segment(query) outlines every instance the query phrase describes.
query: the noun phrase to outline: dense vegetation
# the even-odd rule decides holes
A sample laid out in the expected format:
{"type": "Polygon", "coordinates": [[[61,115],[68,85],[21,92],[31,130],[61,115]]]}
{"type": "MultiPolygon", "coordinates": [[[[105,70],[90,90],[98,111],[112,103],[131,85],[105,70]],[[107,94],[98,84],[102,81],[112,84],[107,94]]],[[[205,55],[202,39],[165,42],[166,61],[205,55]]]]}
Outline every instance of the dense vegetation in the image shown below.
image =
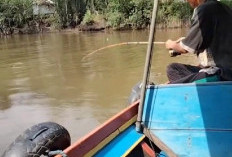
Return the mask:
{"type": "MultiPolygon", "coordinates": [[[[76,0],[68,1],[70,3],[65,3],[66,1],[60,0],[56,0],[57,8],[57,12],[60,18],[59,23],[61,27],[67,27],[80,24],[87,25],[100,24],[104,23],[108,27],[118,29],[131,28],[136,29],[145,28],[149,25],[151,17],[151,13],[153,8],[153,0],[76,0]],[[65,8],[69,8],[66,11],[65,8]]],[[[160,2],[159,15],[158,22],[167,24],[169,20],[174,19],[187,21],[190,17],[192,11],[189,6],[186,2],[167,0],[161,3],[160,2]]]]}
{"type": "MultiPolygon", "coordinates": [[[[80,27],[86,27],[96,25],[94,26],[108,27],[116,29],[139,29],[146,28],[150,23],[152,8],[153,4],[153,0],[53,0],[55,9],[55,13],[48,15],[33,15],[33,0],[0,0],[0,33],[5,34],[10,34],[16,31],[21,31],[26,28],[26,33],[35,32],[40,32],[43,27],[55,28],[58,29],[80,27]]],[[[180,21],[176,26],[180,26],[188,22],[192,14],[192,10],[186,2],[180,1],[166,0],[161,2],[159,6],[158,19],[158,24],[163,27],[165,27],[176,24],[176,22],[180,21]]],[[[232,4],[228,2],[227,5],[232,5],[232,4]]]]}
{"type": "Polygon", "coordinates": [[[33,18],[32,13],[32,4],[31,0],[1,0],[0,3],[0,32],[8,31],[6,32],[12,33],[13,29],[13,27],[20,28],[21,28],[33,18]]]}

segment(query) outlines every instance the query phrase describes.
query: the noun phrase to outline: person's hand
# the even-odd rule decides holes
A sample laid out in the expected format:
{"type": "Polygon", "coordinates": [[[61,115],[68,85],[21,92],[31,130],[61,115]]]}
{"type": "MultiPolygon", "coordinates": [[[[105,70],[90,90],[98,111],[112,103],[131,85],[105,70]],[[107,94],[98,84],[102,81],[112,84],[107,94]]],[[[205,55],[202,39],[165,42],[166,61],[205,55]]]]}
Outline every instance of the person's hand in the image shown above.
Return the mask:
{"type": "Polygon", "coordinates": [[[177,40],[175,41],[178,43],[184,39],[185,39],[185,37],[181,37],[177,40]]]}
{"type": "Polygon", "coordinates": [[[179,42],[185,38],[182,38],[184,37],[180,38],[179,39],[175,41],[171,40],[170,39],[165,42],[165,45],[168,50],[172,50],[174,51],[170,51],[168,52],[172,55],[170,56],[173,56],[173,53],[177,53],[177,55],[179,55],[183,53],[184,55],[184,53],[188,53],[188,51],[187,51],[180,46],[179,42]]]}
{"type": "Polygon", "coordinates": [[[172,50],[173,49],[173,45],[176,44],[176,41],[174,41],[169,39],[169,40],[166,41],[165,45],[168,50],[172,50]]]}

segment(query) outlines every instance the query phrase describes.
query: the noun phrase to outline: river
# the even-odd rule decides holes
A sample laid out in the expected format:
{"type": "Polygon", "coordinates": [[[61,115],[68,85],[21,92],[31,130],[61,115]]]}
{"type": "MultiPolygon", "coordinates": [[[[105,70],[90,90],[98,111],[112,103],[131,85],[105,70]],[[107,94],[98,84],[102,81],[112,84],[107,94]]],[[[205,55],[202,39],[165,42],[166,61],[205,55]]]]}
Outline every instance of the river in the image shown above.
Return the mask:
{"type": "MultiPolygon", "coordinates": [[[[90,131],[127,106],[127,100],[134,85],[142,79],[147,45],[125,45],[102,50],[87,56],[91,52],[102,47],[112,44],[133,41],[148,41],[149,30],[141,31],[129,31],[81,32],[74,32],[53,33],[30,35],[17,35],[0,38],[0,126],[1,130],[0,135],[0,154],[2,154],[9,144],[13,142],[18,135],[31,126],[46,121],[52,121],[63,125],[69,132],[73,142],[90,131]]],[[[163,45],[155,45],[150,80],[156,84],[165,83],[167,80],[165,70],[167,65],[172,62],[196,63],[192,55],[186,55],[175,57],[169,57],[168,52],[163,45]]],[[[186,29],[172,29],[170,30],[157,30],[155,39],[158,41],[166,41],[168,38],[175,39],[186,34],[186,29]]]]}

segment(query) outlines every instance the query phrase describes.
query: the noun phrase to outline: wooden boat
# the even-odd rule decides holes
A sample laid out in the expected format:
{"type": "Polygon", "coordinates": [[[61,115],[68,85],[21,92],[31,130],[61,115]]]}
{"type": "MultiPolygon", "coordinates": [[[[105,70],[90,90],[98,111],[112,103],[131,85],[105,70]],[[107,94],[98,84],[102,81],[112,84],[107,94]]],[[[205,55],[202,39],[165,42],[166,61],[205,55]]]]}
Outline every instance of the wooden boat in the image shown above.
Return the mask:
{"type": "Polygon", "coordinates": [[[164,156],[193,157],[200,156],[205,157],[232,156],[232,113],[231,97],[232,91],[232,82],[208,82],[206,83],[197,83],[170,85],[156,85],[147,87],[147,91],[143,113],[142,124],[144,130],[140,133],[137,132],[134,125],[138,111],[138,101],[131,105],[127,108],[113,117],[102,125],[63,151],[70,157],[87,156],[137,156],[157,156],[160,152],[164,156]]]}

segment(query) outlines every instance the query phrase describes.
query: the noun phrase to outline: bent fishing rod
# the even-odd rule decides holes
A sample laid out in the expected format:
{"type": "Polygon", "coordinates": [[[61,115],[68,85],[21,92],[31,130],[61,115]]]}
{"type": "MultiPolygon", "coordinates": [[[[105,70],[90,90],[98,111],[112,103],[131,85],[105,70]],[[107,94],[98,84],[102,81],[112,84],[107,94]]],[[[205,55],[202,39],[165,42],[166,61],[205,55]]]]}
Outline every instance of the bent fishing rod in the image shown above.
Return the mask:
{"type": "MultiPolygon", "coordinates": [[[[84,57],[83,58],[82,60],[84,60],[91,56],[99,51],[101,51],[105,49],[114,47],[118,46],[127,45],[146,45],[150,42],[146,42],[142,41],[143,42],[124,42],[110,45],[100,48],[88,54],[84,57]]],[[[166,44],[164,43],[166,42],[159,41],[157,42],[153,42],[153,44],[162,45],[166,44]]]]}

